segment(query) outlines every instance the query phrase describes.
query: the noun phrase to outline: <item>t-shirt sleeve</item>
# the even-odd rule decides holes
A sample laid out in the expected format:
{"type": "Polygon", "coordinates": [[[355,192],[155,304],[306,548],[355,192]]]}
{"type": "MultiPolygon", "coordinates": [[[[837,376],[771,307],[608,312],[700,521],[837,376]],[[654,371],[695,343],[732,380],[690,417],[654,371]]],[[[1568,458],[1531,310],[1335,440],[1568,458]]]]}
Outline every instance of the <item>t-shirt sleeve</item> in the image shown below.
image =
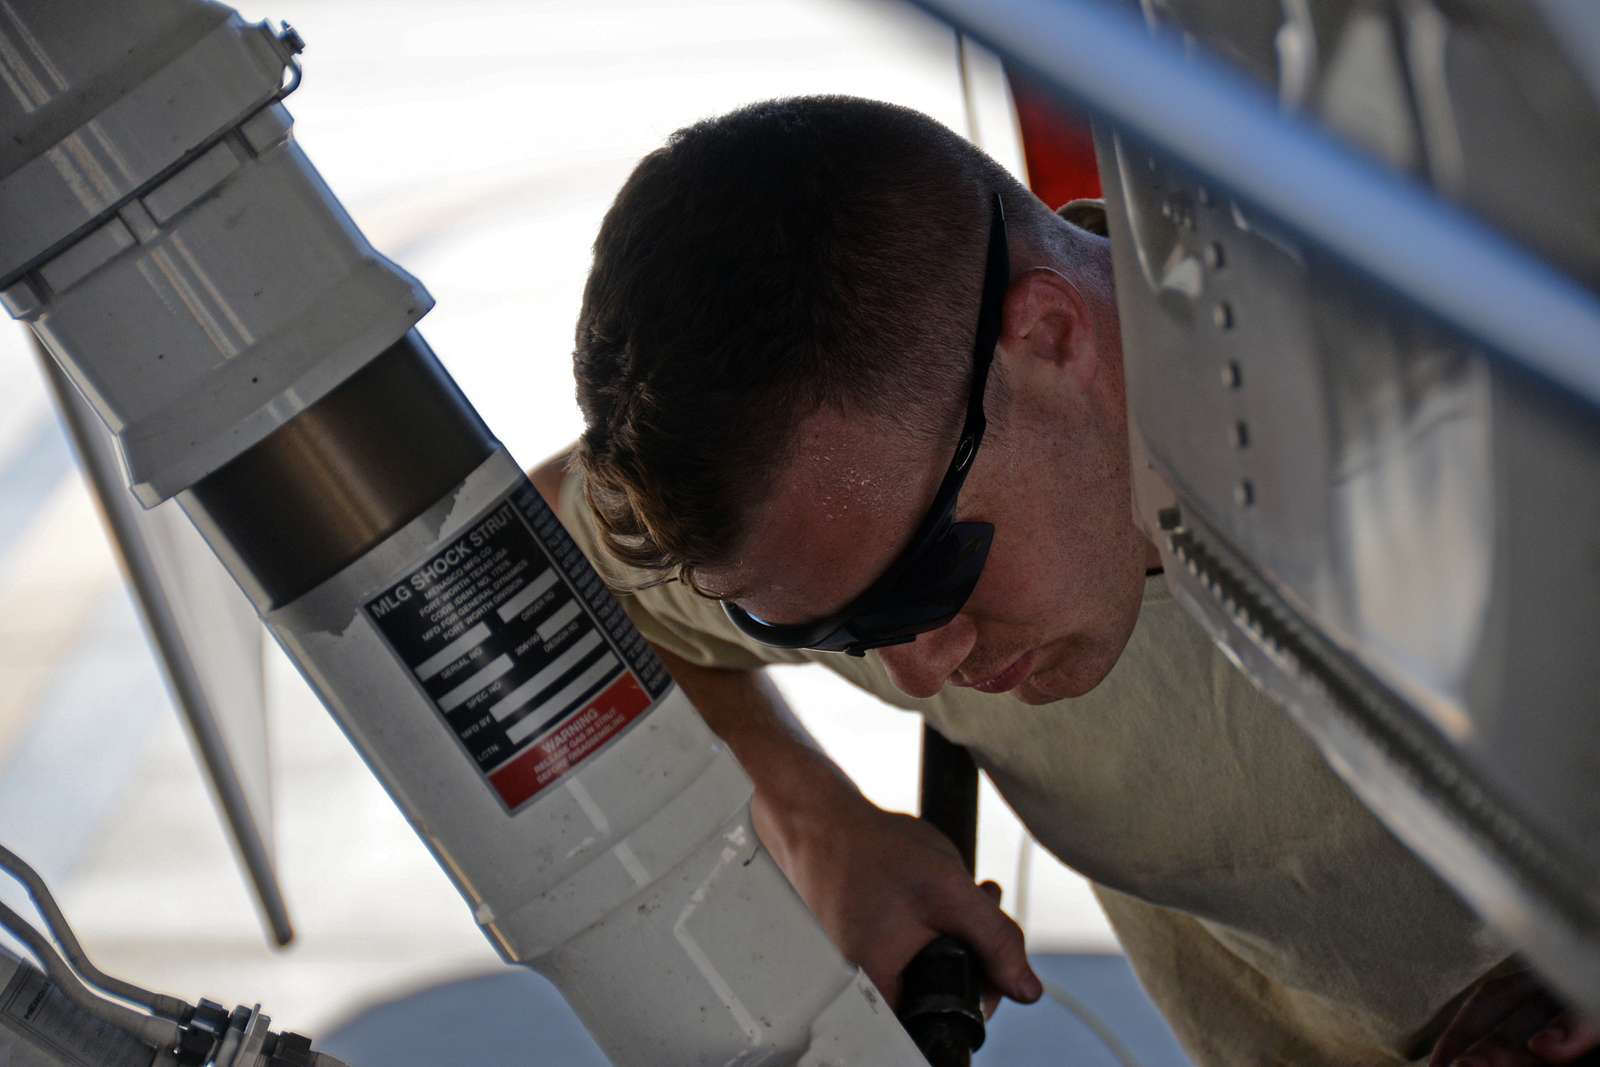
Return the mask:
{"type": "MultiPolygon", "coordinates": [[[[806,662],[803,654],[759,645],[740,634],[726,618],[719,603],[696,593],[683,582],[673,582],[616,594],[630,618],[649,641],[695,664],[722,669],[752,669],[770,664],[806,662]]],[[[632,590],[647,576],[625,566],[609,555],[601,543],[596,522],[582,490],[582,475],[570,470],[563,477],[559,500],[558,516],[575,541],[613,590],[632,590]]]]}

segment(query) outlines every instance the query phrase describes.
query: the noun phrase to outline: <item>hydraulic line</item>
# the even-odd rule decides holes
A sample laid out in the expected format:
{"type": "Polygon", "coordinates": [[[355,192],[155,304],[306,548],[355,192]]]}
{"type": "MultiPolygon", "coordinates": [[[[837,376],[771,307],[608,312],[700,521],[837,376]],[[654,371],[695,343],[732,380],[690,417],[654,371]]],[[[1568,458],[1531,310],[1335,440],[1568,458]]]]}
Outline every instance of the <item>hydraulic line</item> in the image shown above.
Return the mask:
{"type": "Polygon", "coordinates": [[[7,905],[0,904],[0,926],[14,934],[36,958],[53,983],[73,1004],[103,1021],[158,1049],[169,1050],[175,1048],[179,1039],[179,1027],[171,1021],[143,1014],[95,995],[52,947],[48,939],[7,905]]]}
{"type": "Polygon", "coordinates": [[[0,845],[0,867],[25,887],[51,935],[62,949],[70,966],[86,984],[118,998],[145,1007],[158,1016],[180,1023],[186,1023],[191,1013],[190,1006],[179,998],[155,993],[107,974],[94,965],[85,952],[44,881],[33,868],[5,846],[0,845]]]}

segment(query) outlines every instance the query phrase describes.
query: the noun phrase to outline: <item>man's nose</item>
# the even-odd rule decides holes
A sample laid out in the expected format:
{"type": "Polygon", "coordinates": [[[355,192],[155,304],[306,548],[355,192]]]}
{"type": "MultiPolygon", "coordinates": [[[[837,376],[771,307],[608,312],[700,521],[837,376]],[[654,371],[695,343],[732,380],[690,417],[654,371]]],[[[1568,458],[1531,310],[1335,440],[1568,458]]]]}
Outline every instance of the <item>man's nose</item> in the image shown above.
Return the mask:
{"type": "Polygon", "coordinates": [[[886,647],[877,651],[894,685],[911,697],[925,698],[936,695],[973,649],[977,636],[975,624],[964,615],[959,615],[943,626],[919,635],[912,643],[886,647]]]}

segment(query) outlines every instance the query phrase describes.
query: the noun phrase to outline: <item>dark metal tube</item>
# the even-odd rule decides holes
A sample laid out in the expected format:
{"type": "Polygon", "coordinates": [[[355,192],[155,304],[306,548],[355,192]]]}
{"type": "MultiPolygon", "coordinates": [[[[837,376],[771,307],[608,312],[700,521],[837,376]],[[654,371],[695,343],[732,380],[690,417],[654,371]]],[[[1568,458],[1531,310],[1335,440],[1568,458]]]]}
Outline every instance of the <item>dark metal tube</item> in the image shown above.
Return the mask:
{"type": "Polygon", "coordinates": [[[950,742],[926,723],[923,730],[919,807],[921,817],[943,832],[956,846],[968,871],[974,870],[977,829],[978,770],[970,754],[963,746],[950,742]]]}
{"type": "MultiPolygon", "coordinates": [[[[968,1067],[973,1052],[982,1046],[986,1034],[981,1008],[982,968],[970,947],[951,937],[941,936],[922,949],[904,970],[899,1017],[932,1067],[968,1067]]],[[[929,725],[924,724],[919,804],[921,817],[950,838],[969,872],[975,868],[978,790],[978,768],[965,748],[947,740],[929,725]]]]}
{"type": "Polygon", "coordinates": [[[179,495],[182,506],[262,613],[297,599],[360,557],[438,501],[484,461],[497,446],[491,434],[418,333],[413,329],[334,391],[249,450],[179,495]]]}

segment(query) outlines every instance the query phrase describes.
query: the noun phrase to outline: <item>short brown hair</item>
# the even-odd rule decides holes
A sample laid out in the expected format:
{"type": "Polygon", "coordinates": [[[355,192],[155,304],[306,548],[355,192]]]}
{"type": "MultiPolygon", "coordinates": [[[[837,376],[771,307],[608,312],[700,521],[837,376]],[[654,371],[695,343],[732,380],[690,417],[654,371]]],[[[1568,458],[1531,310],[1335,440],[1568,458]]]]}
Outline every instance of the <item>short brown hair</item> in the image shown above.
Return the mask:
{"type": "Polygon", "coordinates": [[[922,436],[955,435],[967,390],[992,196],[1027,197],[1026,191],[976,148],[930,118],[900,106],[831,95],[766,102],[685,128],[643,159],[616,197],[599,232],[576,332],[575,372],[586,428],[576,455],[605,546],[624,563],[693,582],[695,568],[727,563],[737,551],[749,511],[761,502],[802,418],[822,407],[887,418],[922,436]]]}

